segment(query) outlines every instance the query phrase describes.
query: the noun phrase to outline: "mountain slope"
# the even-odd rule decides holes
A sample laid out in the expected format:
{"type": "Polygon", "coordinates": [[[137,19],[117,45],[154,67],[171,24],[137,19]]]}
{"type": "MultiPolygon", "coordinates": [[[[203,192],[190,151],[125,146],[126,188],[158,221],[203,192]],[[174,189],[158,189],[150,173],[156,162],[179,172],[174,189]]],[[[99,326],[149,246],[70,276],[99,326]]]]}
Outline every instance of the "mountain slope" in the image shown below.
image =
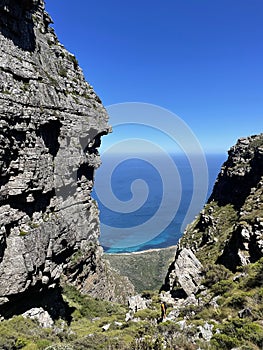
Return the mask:
{"type": "Polygon", "coordinates": [[[204,209],[195,221],[187,229],[181,241],[182,246],[189,245],[196,252],[196,256],[203,262],[208,258],[213,262],[221,263],[233,271],[239,266],[256,261],[263,256],[262,243],[263,193],[263,134],[261,134],[238,140],[237,144],[230,149],[228,160],[224,163],[216,181],[213,191],[209,200],[204,209]]]}
{"type": "Polygon", "coordinates": [[[185,324],[185,334],[189,341],[198,344],[198,337],[194,335],[189,336],[190,329],[196,329],[197,324],[201,325],[207,329],[200,337],[206,340],[209,349],[261,349],[263,344],[263,326],[262,322],[263,312],[262,285],[263,267],[263,133],[238,140],[237,144],[230,149],[228,160],[224,163],[216,181],[212,194],[208,202],[192,224],[188,226],[176,249],[175,259],[171,264],[162,289],[164,298],[173,303],[173,311],[170,319],[177,323],[183,317],[185,324]],[[179,264],[183,258],[183,264],[179,264]]]}

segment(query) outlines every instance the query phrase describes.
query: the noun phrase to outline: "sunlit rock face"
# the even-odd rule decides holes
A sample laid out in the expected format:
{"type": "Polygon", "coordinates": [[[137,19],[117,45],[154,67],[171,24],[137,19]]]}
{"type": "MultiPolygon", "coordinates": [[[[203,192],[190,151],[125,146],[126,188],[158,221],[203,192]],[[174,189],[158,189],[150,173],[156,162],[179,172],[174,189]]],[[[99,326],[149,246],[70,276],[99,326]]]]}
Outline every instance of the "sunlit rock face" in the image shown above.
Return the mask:
{"type": "Polygon", "coordinates": [[[41,304],[45,298],[53,299],[52,290],[59,300],[59,285],[62,278],[88,293],[114,300],[114,288],[109,287],[109,280],[105,277],[107,268],[101,258],[102,250],[98,243],[99,229],[99,222],[97,205],[90,195],[93,185],[94,170],[99,166],[100,160],[97,149],[100,144],[100,137],[109,131],[108,116],[93,88],[86,81],[75,57],[60,44],[50,24],[52,20],[45,11],[43,0],[22,1],[5,0],[0,2],[0,115],[0,295],[0,314],[7,316],[41,304]]]}
{"type": "Polygon", "coordinates": [[[229,151],[228,159],[222,166],[210,198],[199,215],[186,229],[177,247],[174,261],[171,265],[164,284],[163,289],[177,296],[182,291],[180,296],[184,297],[197,290],[201,280],[200,276],[202,272],[210,264],[222,264],[228,269],[234,271],[239,267],[258,261],[263,255],[263,133],[240,139],[229,151]],[[182,257],[182,252],[191,252],[182,257]]]}

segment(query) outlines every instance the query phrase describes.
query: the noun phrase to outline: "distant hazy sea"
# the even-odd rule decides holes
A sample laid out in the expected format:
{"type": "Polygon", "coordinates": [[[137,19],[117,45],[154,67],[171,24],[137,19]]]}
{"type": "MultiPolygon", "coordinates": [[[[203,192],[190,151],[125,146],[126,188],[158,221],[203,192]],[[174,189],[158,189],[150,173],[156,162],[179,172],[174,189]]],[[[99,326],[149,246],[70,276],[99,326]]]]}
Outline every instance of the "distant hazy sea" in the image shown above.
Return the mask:
{"type": "MultiPolygon", "coordinates": [[[[100,212],[100,221],[109,227],[130,227],[141,224],[151,218],[156,212],[161,201],[162,195],[162,181],[160,175],[152,165],[139,159],[129,159],[118,166],[114,171],[111,180],[112,189],[114,193],[119,200],[126,201],[131,198],[131,183],[136,179],[145,179],[149,188],[149,195],[145,204],[138,210],[133,213],[123,213],[115,212],[104,206],[100,201],[96,193],[96,184],[93,193],[93,197],[98,201],[100,212]]],[[[162,248],[174,245],[177,243],[182,234],[181,226],[189,206],[193,191],[193,179],[192,172],[187,159],[183,156],[173,155],[175,161],[180,175],[182,186],[182,195],[180,205],[173,220],[166,228],[166,229],[153,239],[143,244],[126,248],[122,248],[104,247],[104,250],[109,253],[133,252],[157,248],[162,248]]],[[[226,154],[206,154],[209,176],[207,200],[210,195],[217,176],[223,163],[227,158],[226,154]]],[[[102,166],[98,171],[103,171],[107,177],[107,168],[102,166]]],[[[104,232],[102,227],[101,238],[110,232],[104,232]]],[[[196,210],[196,216],[201,208],[200,203],[196,210]]],[[[102,191],[108,191],[106,187],[102,191]]],[[[96,175],[95,177],[95,185],[96,183],[96,175]]]]}

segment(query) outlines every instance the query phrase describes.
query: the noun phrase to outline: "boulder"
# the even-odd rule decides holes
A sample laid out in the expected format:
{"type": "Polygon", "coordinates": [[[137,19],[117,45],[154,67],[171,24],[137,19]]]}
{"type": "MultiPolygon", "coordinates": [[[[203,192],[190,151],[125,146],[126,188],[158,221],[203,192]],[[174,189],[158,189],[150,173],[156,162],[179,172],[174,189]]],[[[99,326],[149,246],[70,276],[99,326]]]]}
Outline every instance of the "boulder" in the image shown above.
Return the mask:
{"type": "Polygon", "coordinates": [[[179,245],[176,249],[175,259],[169,269],[165,284],[163,288],[165,290],[169,290],[173,296],[181,296],[186,297],[196,292],[201,282],[201,275],[202,265],[190,248],[180,248],[179,245]],[[175,293],[173,292],[175,289],[175,293]]]}
{"type": "Polygon", "coordinates": [[[41,307],[39,308],[33,308],[29,310],[22,314],[23,317],[32,319],[37,321],[41,327],[46,328],[52,328],[54,324],[54,322],[48,312],[46,311],[41,307]]]}
{"type": "Polygon", "coordinates": [[[151,300],[146,299],[139,295],[137,295],[130,297],[128,300],[128,305],[130,310],[134,313],[140,310],[148,308],[151,303],[151,300]]]}

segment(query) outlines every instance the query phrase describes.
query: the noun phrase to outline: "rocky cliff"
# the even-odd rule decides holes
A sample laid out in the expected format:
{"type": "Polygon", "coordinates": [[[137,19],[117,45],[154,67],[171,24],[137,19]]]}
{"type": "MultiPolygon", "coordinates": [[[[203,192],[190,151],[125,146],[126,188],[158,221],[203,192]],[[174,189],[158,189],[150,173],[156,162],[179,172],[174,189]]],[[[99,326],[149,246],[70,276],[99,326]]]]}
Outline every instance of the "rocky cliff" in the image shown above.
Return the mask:
{"type": "MultiPolygon", "coordinates": [[[[116,300],[114,274],[101,258],[102,250],[98,243],[99,229],[98,209],[95,201],[90,196],[93,184],[94,171],[100,164],[97,148],[100,144],[100,137],[108,133],[109,129],[107,114],[94,90],[85,80],[76,58],[60,44],[50,24],[52,20],[45,11],[43,0],[0,0],[0,115],[0,296],[0,314],[7,316],[41,304],[54,309],[54,304],[60,305],[61,301],[59,286],[61,280],[72,283],[84,292],[111,300],[116,300]]],[[[125,279],[127,290],[123,289],[123,295],[131,287],[125,279]]]]}
{"type": "Polygon", "coordinates": [[[164,289],[172,291],[177,295],[182,288],[187,295],[197,290],[202,270],[210,264],[220,264],[234,272],[241,266],[258,261],[263,255],[263,134],[240,139],[229,151],[229,155],[219,174],[209,201],[193,223],[188,226],[177,248],[175,260],[168,273],[164,289]],[[191,269],[175,269],[182,258],[184,256],[184,265],[196,266],[194,273],[191,269]],[[185,257],[185,250],[190,250],[191,254],[185,257]],[[182,273],[186,275],[186,280],[182,282],[182,273]],[[202,263],[197,265],[196,258],[202,263]],[[194,285],[189,289],[189,283],[194,285]]]}

